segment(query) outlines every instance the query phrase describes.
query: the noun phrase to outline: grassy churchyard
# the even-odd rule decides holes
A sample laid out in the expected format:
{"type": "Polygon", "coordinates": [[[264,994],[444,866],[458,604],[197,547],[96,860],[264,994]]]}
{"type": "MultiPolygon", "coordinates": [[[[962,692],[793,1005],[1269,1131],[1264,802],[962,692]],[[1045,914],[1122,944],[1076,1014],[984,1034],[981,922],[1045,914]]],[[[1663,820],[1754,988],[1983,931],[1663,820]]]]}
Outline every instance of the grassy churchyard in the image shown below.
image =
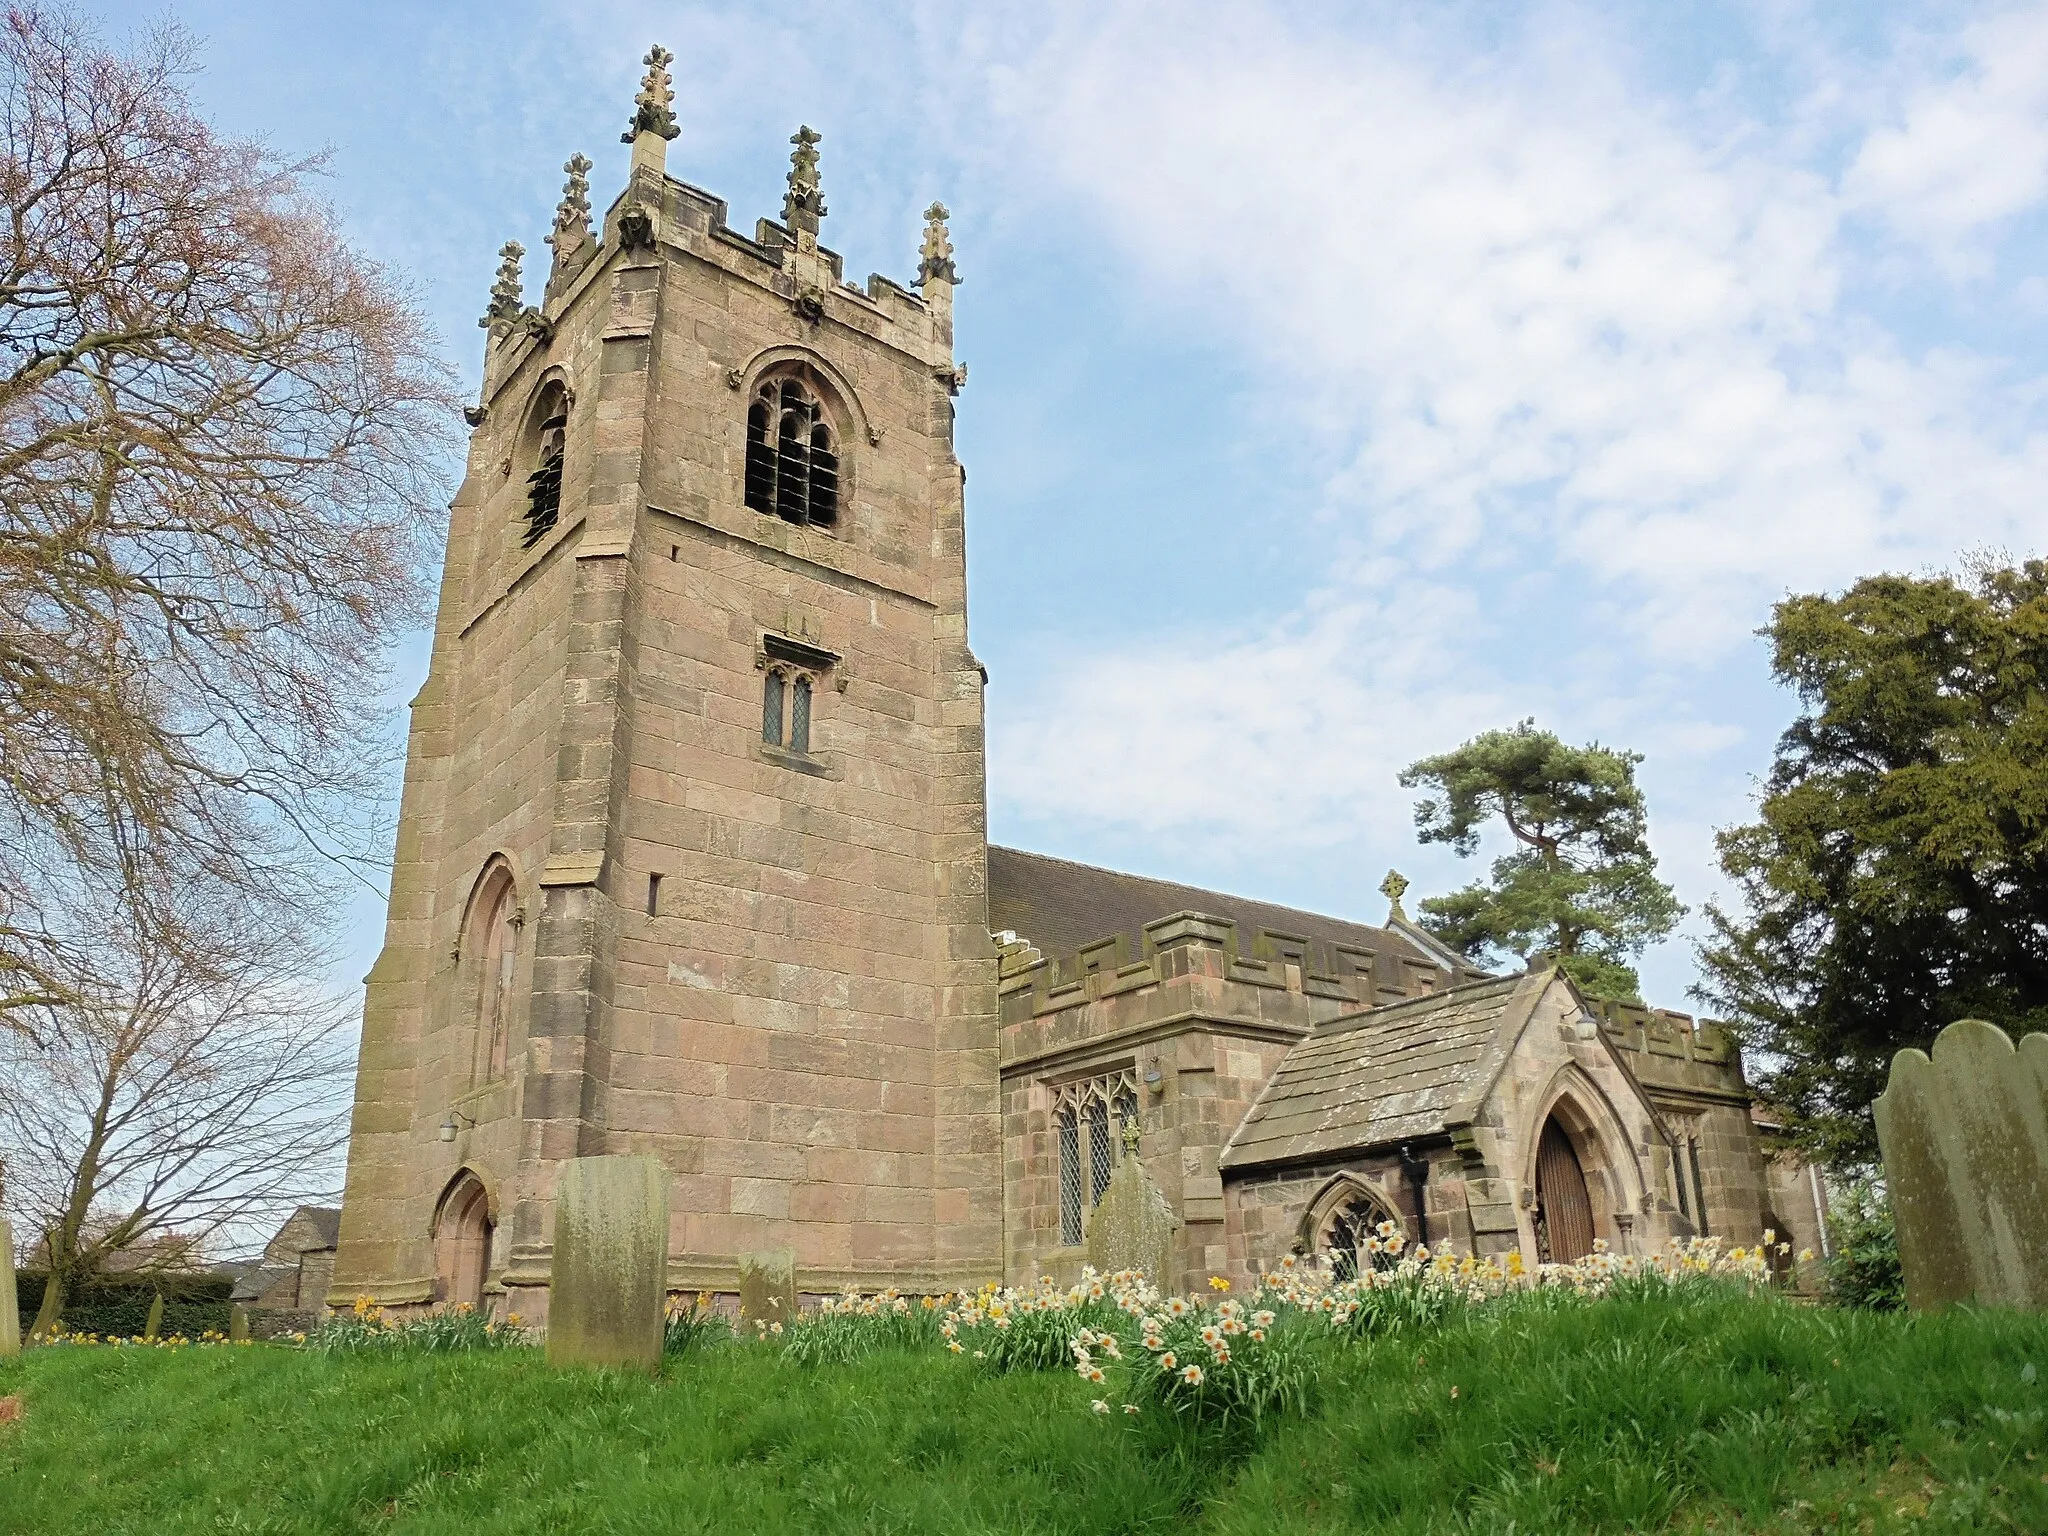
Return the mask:
{"type": "Polygon", "coordinates": [[[1409,1280],[1196,1299],[1008,1293],[932,1306],[864,1304],[746,1342],[701,1312],[675,1322],[659,1375],[555,1368],[522,1336],[459,1319],[405,1329],[355,1318],[308,1343],[169,1345],[58,1343],[0,1364],[0,1532],[61,1532],[970,1532],[1436,1532],[2048,1530],[2048,1318],[2019,1312],[1884,1313],[1809,1306],[1724,1275],[1465,1289],[1409,1280]]]}

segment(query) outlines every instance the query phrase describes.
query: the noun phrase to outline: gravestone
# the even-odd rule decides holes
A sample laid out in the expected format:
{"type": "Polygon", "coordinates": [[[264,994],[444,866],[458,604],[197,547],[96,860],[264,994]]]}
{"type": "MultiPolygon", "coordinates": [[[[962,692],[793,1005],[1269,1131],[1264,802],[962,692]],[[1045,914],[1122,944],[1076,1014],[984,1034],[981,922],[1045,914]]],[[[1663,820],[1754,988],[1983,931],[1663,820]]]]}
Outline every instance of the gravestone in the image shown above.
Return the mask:
{"type": "Polygon", "coordinates": [[[10,1358],[20,1353],[20,1329],[12,1234],[10,1223],[0,1216],[0,1358],[10,1358]]]}
{"type": "Polygon", "coordinates": [[[147,1340],[154,1341],[160,1338],[164,1315],[164,1298],[159,1290],[154,1294],[146,1319],[143,1336],[147,1340]]]}
{"type": "Polygon", "coordinates": [[[1931,1055],[1910,1048],[1895,1055],[1886,1090],[1874,1107],[1909,1305],[1920,1310],[1965,1301],[2028,1308],[2048,1307],[2048,1034],[2029,1034],[2016,1050],[2004,1032],[1989,1023],[1965,1019],[1941,1031],[1931,1055]]]}
{"type": "Polygon", "coordinates": [[[1152,1180],[1138,1155],[1139,1133],[1135,1123],[1126,1123],[1123,1134],[1124,1154],[1090,1217],[1086,1237],[1088,1262],[1104,1275],[1124,1270],[1140,1270],[1161,1290],[1176,1288],[1172,1267],[1173,1240],[1181,1224],[1164,1194],[1152,1180]]]}
{"type": "Polygon", "coordinates": [[[769,1325],[779,1322],[786,1324],[795,1317],[799,1306],[793,1252],[787,1248],[741,1255],[739,1261],[739,1304],[742,1329],[747,1336],[754,1336],[769,1325]]]}
{"type": "Polygon", "coordinates": [[[661,1362],[669,1232],[667,1172],[654,1157],[609,1156],[572,1159],[564,1164],[557,1189],[546,1352],[551,1364],[622,1365],[654,1370],[661,1362]]]}
{"type": "Polygon", "coordinates": [[[250,1339],[250,1312],[246,1306],[236,1304],[230,1308],[229,1339],[230,1343],[247,1343],[250,1339]]]}

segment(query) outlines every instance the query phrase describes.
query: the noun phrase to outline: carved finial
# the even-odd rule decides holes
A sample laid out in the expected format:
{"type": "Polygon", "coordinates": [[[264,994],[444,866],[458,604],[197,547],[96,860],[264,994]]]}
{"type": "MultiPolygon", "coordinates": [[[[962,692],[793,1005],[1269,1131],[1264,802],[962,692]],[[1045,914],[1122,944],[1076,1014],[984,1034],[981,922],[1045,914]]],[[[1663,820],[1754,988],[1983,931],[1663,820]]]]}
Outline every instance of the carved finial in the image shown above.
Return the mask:
{"type": "Polygon", "coordinates": [[[579,152],[563,165],[568,178],[555,215],[553,231],[545,241],[553,248],[555,272],[559,275],[566,268],[573,270],[582,266],[584,254],[591,242],[588,173],[594,162],[579,152]]]}
{"type": "Polygon", "coordinates": [[[1389,922],[1408,922],[1408,917],[1402,905],[1402,898],[1411,883],[1396,870],[1390,870],[1378,889],[1390,900],[1389,922]]]}
{"type": "Polygon", "coordinates": [[[956,285],[960,282],[953,259],[953,249],[946,221],[950,213],[943,203],[935,201],[926,212],[926,223],[920,255],[917,283],[920,287],[933,278],[956,285]]]}
{"type": "Polygon", "coordinates": [[[521,259],[525,248],[516,241],[508,241],[501,249],[501,260],[486,315],[479,320],[479,325],[497,336],[508,332],[522,313],[521,259]]]}
{"type": "Polygon", "coordinates": [[[806,125],[801,126],[790,142],[794,145],[784,208],[784,224],[793,232],[806,232],[816,237],[826,210],[822,197],[817,146],[821,141],[820,135],[806,125]]]}
{"type": "Polygon", "coordinates": [[[1123,1125],[1121,1135],[1123,1149],[1127,1155],[1136,1155],[1139,1151],[1141,1136],[1140,1128],[1137,1119],[1127,1119],[1123,1125]]]}
{"type": "Polygon", "coordinates": [[[674,140],[680,132],[672,112],[673,92],[668,67],[675,57],[658,44],[650,48],[643,62],[647,67],[641,90],[636,97],[636,111],[628,130],[622,136],[621,142],[631,144],[640,134],[653,133],[665,141],[674,140]]]}

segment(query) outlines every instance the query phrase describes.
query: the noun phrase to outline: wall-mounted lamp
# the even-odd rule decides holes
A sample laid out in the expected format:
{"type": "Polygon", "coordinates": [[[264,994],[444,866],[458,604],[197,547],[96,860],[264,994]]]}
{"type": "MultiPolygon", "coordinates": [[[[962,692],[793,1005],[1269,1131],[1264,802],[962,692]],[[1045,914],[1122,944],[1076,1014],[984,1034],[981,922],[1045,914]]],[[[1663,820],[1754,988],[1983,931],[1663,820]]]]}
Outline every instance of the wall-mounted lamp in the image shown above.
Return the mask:
{"type": "Polygon", "coordinates": [[[1154,1057],[1148,1061],[1143,1076],[1144,1081],[1149,1091],[1155,1094],[1164,1093],[1163,1077],[1158,1058],[1154,1057]]]}
{"type": "Polygon", "coordinates": [[[474,1119],[452,1108],[438,1129],[438,1139],[444,1143],[451,1143],[456,1139],[459,1119],[463,1128],[474,1129],[477,1123],[474,1119]]]}

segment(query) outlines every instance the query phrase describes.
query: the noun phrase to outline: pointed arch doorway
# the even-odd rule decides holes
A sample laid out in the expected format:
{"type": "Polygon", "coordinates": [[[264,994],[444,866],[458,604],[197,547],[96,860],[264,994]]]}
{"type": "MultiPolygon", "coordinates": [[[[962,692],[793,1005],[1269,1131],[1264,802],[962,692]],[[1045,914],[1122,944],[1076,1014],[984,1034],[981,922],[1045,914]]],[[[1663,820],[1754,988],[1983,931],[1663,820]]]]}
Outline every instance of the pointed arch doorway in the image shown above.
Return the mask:
{"type": "Polygon", "coordinates": [[[1546,1121],[1538,1144],[1536,1232],[1539,1260],[1566,1265],[1593,1253],[1594,1231],[1592,1203],[1582,1164],[1567,1133],[1553,1113],[1546,1121]]]}
{"type": "Polygon", "coordinates": [[[445,1193],[434,1235],[437,1302],[482,1307],[492,1231],[487,1193],[482,1182],[465,1169],[445,1193]]]}

